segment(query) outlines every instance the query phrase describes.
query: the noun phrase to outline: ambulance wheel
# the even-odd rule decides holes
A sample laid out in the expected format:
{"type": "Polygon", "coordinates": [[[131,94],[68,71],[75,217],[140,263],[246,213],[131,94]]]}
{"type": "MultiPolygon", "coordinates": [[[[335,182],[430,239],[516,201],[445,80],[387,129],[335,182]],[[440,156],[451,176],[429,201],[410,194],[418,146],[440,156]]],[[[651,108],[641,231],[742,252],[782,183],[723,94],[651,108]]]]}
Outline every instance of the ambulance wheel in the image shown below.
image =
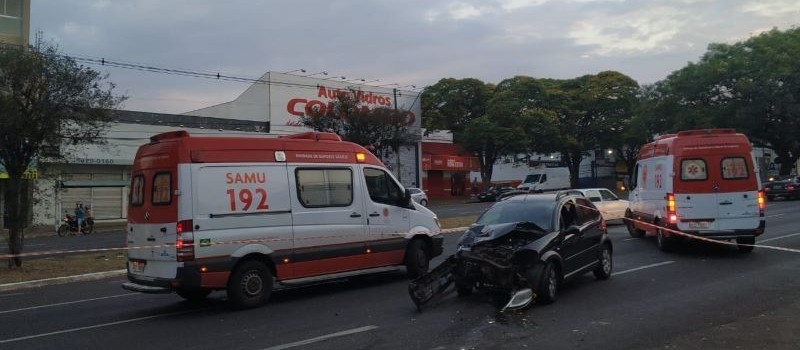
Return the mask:
{"type": "Polygon", "coordinates": [[[176,292],[179,296],[191,303],[197,303],[205,300],[208,295],[212,292],[210,289],[178,289],[176,292]]]}
{"type": "Polygon", "coordinates": [[[265,304],[271,293],[273,286],[273,277],[268,267],[261,262],[254,260],[248,260],[237,267],[230,279],[227,286],[227,292],[228,298],[234,307],[241,309],[253,308],[265,304]]]}
{"type": "Polygon", "coordinates": [[[644,236],[646,232],[643,230],[636,228],[634,224],[634,220],[631,213],[627,212],[624,219],[623,219],[626,224],[627,229],[630,236],[634,238],[640,238],[644,236]]]}
{"type": "Polygon", "coordinates": [[[663,229],[657,226],[656,231],[656,235],[657,245],[660,250],[664,252],[672,252],[674,244],[673,241],[674,238],[668,237],[664,234],[663,229]]]}
{"type": "Polygon", "coordinates": [[[427,249],[426,243],[421,239],[413,239],[409,244],[406,253],[406,267],[408,276],[412,278],[416,278],[421,276],[428,272],[430,259],[427,249]]]}
{"type": "Polygon", "coordinates": [[[743,253],[749,253],[753,251],[755,242],[755,237],[753,236],[749,236],[751,237],[740,237],[736,239],[737,245],[738,250],[743,253]],[[745,244],[747,245],[742,245],[745,244]]]}

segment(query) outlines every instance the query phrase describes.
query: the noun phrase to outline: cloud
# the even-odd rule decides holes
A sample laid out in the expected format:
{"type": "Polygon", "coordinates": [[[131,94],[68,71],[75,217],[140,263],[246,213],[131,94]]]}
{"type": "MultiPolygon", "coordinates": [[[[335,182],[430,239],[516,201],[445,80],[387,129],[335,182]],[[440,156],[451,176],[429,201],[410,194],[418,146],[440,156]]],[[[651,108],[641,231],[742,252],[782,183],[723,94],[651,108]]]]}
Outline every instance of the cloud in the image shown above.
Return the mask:
{"type": "Polygon", "coordinates": [[[791,14],[800,15],[800,2],[796,0],[774,0],[769,2],[763,1],[754,1],[746,3],[740,6],[740,10],[746,13],[751,13],[759,16],[768,17],[779,17],[791,14]]]}
{"type": "Polygon", "coordinates": [[[649,7],[622,14],[610,15],[603,12],[595,12],[574,23],[569,31],[568,35],[576,44],[595,47],[590,53],[603,56],[614,55],[624,55],[648,53],[669,51],[677,44],[674,40],[678,34],[682,32],[689,23],[690,19],[687,13],[670,7],[660,6],[662,7],[649,7]]]}

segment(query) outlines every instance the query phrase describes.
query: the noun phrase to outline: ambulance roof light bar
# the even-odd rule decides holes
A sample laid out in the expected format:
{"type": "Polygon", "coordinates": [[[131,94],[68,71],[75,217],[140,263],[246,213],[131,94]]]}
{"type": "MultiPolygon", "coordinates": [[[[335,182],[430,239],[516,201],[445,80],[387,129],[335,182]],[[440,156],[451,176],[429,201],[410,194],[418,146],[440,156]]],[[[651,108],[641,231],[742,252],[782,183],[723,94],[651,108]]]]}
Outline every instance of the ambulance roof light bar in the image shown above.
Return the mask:
{"type": "Polygon", "coordinates": [[[179,131],[174,131],[166,132],[155,135],[150,138],[151,143],[155,143],[164,140],[179,138],[188,137],[189,135],[188,131],[182,130],[177,130],[179,131]]]}

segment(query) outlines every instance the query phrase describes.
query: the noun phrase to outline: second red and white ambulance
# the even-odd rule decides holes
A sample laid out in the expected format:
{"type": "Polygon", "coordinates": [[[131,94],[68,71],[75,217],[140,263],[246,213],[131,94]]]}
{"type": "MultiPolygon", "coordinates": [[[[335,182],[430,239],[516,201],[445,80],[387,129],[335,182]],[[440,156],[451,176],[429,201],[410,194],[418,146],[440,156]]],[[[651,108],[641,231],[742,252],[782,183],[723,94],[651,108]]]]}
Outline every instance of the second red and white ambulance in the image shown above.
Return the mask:
{"type": "Polygon", "coordinates": [[[132,170],[127,232],[128,262],[128,282],[122,285],[127,290],[152,293],[176,292],[188,300],[203,300],[212,290],[226,290],[230,301],[240,308],[263,305],[274,288],[357,274],[387,271],[404,265],[411,277],[427,272],[430,259],[442,253],[442,239],[438,219],[434,213],[412,201],[410,196],[376,157],[361,146],[343,141],[335,134],[311,132],[281,138],[192,136],[183,130],[156,135],[138,150],[132,170]]]}
{"type": "Polygon", "coordinates": [[[732,129],[708,129],[683,131],[662,136],[641,148],[634,173],[634,181],[629,197],[629,209],[626,213],[628,229],[631,236],[640,237],[647,232],[656,233],[659,249],[669,250],[677,237],[682,237],[671,230],[723,240],[735,239],[740,250],[747,252],[752,251],[755,237],[763,233],[765,228],[765,202],[760,182],[759,172],[752,155],[751,144],[745,135],[737,133],[732,129]]]}

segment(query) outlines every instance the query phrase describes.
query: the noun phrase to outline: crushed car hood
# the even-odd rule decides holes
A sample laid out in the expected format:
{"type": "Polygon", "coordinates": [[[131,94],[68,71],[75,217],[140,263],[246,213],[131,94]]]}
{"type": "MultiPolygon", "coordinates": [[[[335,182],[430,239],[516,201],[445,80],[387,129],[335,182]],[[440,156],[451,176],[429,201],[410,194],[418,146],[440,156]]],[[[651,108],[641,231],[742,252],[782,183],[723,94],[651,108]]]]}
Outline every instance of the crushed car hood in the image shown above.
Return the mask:
{"type": "Polygon", "coordinates": [[[510,223],[506,223],[490,225],[479,225],[477,224],[470,227],[461,237],[458,244],[459,247],[469,247],[496,240],[505,236],[517,230],[522,230],[533,231],[539,234],[531,239],[535,240],[541,237],[545,232],[533,223],[525,222],[512,222],[510,223]]]}

